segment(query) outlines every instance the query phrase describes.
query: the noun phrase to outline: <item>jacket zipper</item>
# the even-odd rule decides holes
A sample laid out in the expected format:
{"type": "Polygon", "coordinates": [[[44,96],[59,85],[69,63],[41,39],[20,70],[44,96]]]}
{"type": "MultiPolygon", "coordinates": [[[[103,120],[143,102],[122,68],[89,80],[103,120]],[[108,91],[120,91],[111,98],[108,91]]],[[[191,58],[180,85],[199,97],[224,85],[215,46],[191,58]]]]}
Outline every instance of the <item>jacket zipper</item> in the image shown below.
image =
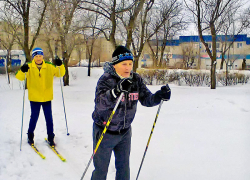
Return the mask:
{"type": "Polygon", "coordinates": [[[127,102],[127,98],[128,94],[125,94],[125,110],[124,119],[124,123],[123,130],[125,127],[126,117],[127,105],[126,107],[127,102]]]}

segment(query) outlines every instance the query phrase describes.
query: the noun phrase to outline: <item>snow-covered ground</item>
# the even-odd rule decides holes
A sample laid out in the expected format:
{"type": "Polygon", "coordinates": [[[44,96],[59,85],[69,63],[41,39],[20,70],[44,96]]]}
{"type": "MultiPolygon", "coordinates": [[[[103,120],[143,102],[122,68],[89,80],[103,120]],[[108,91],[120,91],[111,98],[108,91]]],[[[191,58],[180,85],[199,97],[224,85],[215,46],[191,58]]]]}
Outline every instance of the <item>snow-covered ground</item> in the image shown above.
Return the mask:
{"type": "MultiPolygon", "coordinates": [[[[250,180],[250,82],[249,84],[226,87],[219,87],[215,90],[205,87],[196,87],[178,86],[171,83],[172,95],[170,102],[164,102],[153,134],[139,178],[145,180],[250,180]]],[[[35,144],[46,157],[45,161],[41,159],[31,148],[27,143],[26,136],[29,120],[30,108],[26,90],[22,152],[20,149],[20,139],[23,95],[22,84],[12,76],[11,80],[12,84],[8,87],[5,75],[0,75],[0,180],[79,180],[92,154],[92,114],[94,106],[94,95],[96,83],[103,71],[99,68],[93,68],[91,77],[87,77],[87,69],[83,67],[70,68],[70,86],[63,88],[70,136],[66,135],[66,127],[59,78],[55,79],[54,88],[54,98],[52,105],[57,148],[60,153],[66,158],[68,162],[63,162],[49,149],[44,140],[46,136],[46,127],[42,109],[35,133],[35,144]]],[[[131,157],[131,180],[136,178],[139,167],[155,117],[158,107],[144,107],[139,104],[135,119],[132,125],[133,131],[131,157]]],[[[107,180],[115,180],[115,170],[114,159],[112,156],[107,180]]],[[[92,163],[84,179],[90,179],[93,168],[92,163]]],[[[162,86],[148,86],[153,93],[162,86]]]]}

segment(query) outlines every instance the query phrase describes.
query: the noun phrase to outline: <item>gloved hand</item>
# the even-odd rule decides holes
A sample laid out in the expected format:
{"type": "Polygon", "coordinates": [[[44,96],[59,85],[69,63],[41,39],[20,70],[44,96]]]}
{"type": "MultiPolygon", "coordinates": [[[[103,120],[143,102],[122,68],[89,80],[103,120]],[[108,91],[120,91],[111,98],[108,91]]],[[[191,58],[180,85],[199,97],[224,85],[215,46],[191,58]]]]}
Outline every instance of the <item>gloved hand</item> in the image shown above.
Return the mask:
{"type": "Polygon", "coordinates": [[[125,93],[129,93],[131,90],[132,83],[133,83],[131,79],[129,78],[123,78],[125,79],[121,79],[118,83],[117,85],[113,90],[116,96],[119,96],[122,92],[125,93]]]}
{"type": "Polygon", "coordinates": [[[56,55],[55,61],[54,61],[56,66],[61,66],[62,64],[62,60],[57,56],[56,55]]]}
{"type": "Polygon", "coordinates": [[[159,103],[161,100],[168,101],[170,99],[171,95],[171,90],[168,85],[168,83],[166,86],[162,86],[160,91],[159,89],[155,94],[155,102],[159,103]]]}
{"type": "Polygon", "coordinates": [[[21,65],[21,71],[24,73],[28,72],[29,67],[28,64],[25,63],[25,65],[24,63],[22,67],[21,65]]]}

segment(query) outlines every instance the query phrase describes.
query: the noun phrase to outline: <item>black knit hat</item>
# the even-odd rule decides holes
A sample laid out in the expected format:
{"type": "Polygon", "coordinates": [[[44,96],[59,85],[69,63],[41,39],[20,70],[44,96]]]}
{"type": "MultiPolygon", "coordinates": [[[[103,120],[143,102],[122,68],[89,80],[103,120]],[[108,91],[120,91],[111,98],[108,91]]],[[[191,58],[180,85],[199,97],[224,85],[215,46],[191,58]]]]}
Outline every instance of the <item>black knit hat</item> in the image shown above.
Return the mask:
{"type": "Polygon", "coordinates": [[[132,60],[133,62],[133,55],[130,50],[123,46],[118,46],[114,51],[112,55],[112,64],[114,65],[123,61],[128,60],[132,60]]]}

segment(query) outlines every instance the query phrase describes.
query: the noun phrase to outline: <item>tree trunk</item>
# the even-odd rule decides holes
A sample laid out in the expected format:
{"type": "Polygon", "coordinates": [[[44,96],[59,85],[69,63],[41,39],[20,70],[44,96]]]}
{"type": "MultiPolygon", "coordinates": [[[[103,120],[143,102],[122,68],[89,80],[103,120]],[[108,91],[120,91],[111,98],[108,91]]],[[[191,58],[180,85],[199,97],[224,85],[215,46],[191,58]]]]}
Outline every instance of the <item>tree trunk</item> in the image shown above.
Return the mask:
{"type": "Polygon", "coordinates": [[[226,63],[226,87],[228,84],[228,63],[226,63]]]}
{"type": "Polygon", "coordinates": [[[199,45],[198,50],[198,67],[197,67],[200,71],[201,67],[201,55],[200,51],[201,45],[199,41],[198,47],[199,45]]]}
{"type": "Polygon", "coordinates": [[[211,89],[216,89],[216,61],[212,60],[211,67],[211,89]]]}
{"type": "Polygon", "coordinates": [[[68,61],[69,59],[66,51],[63,51],[63,62],[65,66],[66,72],[65,70],[65,75],[63,77],[64,86],[69,86],[69,76],[68,65],[68,61]]]}
{"type": "Polygon", "coordinates": [[[220,63],[220,69],[223,70],[223,65],[225,61],[225,53],[223,51],[221,55],[222,55],[221,65],[220,63]]]}
{"type": "Polygon", "coordinates": [[[242,70],[245,70],[246,68],[246,59],[244,57],[242,64],[242,70]]]}
{"type": "Polygon", "coordinates": [[[212,51],[211,66],[211,89],[216,89],[216,62],[217,64],[216,59],[216,33],[215,26],[213,22],[211,22],[210,25],[211,32],[212,38],[212,51]]]}
{"type": "Polygon", "coordinates": [[[139,60],[139,56],[134,56],[134,62],[133,66],[133,70],[135,73],[138,67],[139,60]]]}
{"type": "Polygon", "coordinates": [[[10,78],[9,74],[11,70],[8,68],[11,67],[11,58],[10,57],[11,53],[9,52],[12,50],[7,50],[7,57],[6,68],[6,72],[8,80],[8,84],[10,84],[10,78]]]}
{"type": "Polygon", "coordinates": [[[69,77],[68,64],[68,60],[65,60],[64,63],[66,71],[65,70],[65,75],[63,76],[64,86],[69,86],[69,77]]]}
{"type": "Polygon", "coordinates": [[[115,13],[116,1],[114,1],[114,5],[113,6],[111,15],[110,20],[111,18],[112,27],[109,39],[112,44],[114,49],[116,48],[116,41],[115,37],[116,31],[116,25],[117,27],[116,22],[116,15],[115,13]]]}
{"type": "Polygon", "coordinates": [[[26,57],[26,62],[30,62],[32,60],[30,55],[29,42],[29,18],[30,6],[30,2],[31,4],[30,0],[26,1],[28,2],[24,1],[22,2],[23,10],[22,8],[23,12],[22,17],[23,21],[24,33],[24,45],[23,43],[24,50],[26,57]]]}
{"type": "Polygon", "coordinates": [[[160,57],[160,64],[159,62],[160,67],[165,68],[166,66],[166,62],[167,61],[163,62],[163,58],[165,49],[166,46],[164,44],[161,48],[160,57]]]}
{"type": "Polygon", "coordinates": [[[54,55],[52,48],[50,44],[50,40],[48,40],[50,39],[46,40],[46,42],[49,52],[51,59],[52,57],[52,61],[53,63],[54,55]]]}
{"type": "Polygon", "coordinates": [[[127,28],[127,35],[126,46],[129,50],[130,49],[132,42],[132,37],[135,26],[135,22],[139,13],[140,13],[142,9],[145,2],[145,0],[140,0],[138,3],[137,7],[135,7],[134,12],[130,17],[130,18],[127,28]]]}
{"type": "Polygon", "coordinates": [[[88,76],[90,76],[91,72],[91,60],[92,56],[89,56],[88,69],[88,76]]]}

